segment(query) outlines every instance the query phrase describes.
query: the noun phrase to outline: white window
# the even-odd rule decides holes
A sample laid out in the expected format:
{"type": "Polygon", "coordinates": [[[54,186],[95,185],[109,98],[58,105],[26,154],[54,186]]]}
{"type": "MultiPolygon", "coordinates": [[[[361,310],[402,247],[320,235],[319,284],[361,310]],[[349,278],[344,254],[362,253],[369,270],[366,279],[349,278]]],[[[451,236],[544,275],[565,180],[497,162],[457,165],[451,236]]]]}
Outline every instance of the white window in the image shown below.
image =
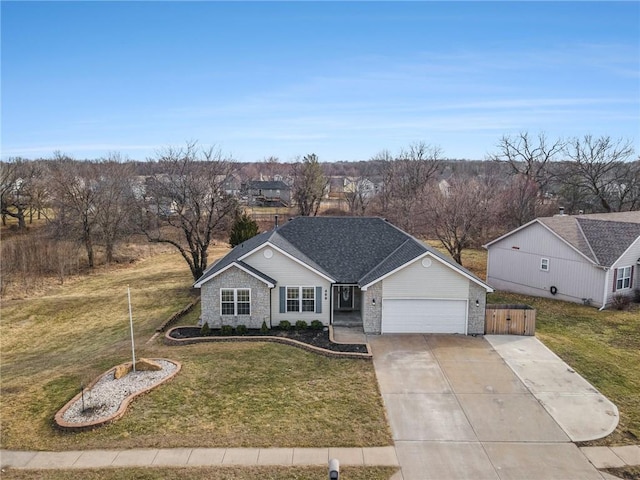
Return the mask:
{"type": "Polygon", "coordinates": [[[631,287],[631,275],[632,267],[628,266],[627,267],[617,268],[616,271],[616,290],[627,289],[631,287]]]}
{"type": "Polygon", "coordinates": [[[549,271],[549,259],[545,258],[541,258],[540,265],[540,270],[545,271],[549,271]]]}
{"type": "Polygon", "coordinates": [[[250,315],[250,289],[221,289],[221,315],[250,315]]]}
{"type": "Polygon", "coordinates": [[[286,292],[286,312],[315,312],[315,287],[287,287],[286,292]]]}

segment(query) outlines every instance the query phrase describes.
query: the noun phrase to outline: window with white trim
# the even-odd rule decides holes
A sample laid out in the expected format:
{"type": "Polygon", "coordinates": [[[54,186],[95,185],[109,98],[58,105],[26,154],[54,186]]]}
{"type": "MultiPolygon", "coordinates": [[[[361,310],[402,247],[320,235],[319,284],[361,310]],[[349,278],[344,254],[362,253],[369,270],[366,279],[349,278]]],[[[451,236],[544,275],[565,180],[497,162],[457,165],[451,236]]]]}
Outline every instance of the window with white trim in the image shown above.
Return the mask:
{"type": "Polygon", "coordinates": [[[631,274],[632,268],[629,266],[616,269],[616,290],[627,289],[631,287],[631,274]]]}
{"type": "Polygon", "coordinates": [[[287,287],[286,292],[286,312],[315,312],[315,287],[287,287]]]}
{"type": "Polygon", "coordinates": [[[547,258],[541,258],[540,265],[540,270],[545,271],[549,271],[549,259],[547,258]]]}
{"type": "Polygon", "coordinates": [[[250,315],[250,289],[221,289],[221,302],[220,307],[221,315],[250,315]]]}

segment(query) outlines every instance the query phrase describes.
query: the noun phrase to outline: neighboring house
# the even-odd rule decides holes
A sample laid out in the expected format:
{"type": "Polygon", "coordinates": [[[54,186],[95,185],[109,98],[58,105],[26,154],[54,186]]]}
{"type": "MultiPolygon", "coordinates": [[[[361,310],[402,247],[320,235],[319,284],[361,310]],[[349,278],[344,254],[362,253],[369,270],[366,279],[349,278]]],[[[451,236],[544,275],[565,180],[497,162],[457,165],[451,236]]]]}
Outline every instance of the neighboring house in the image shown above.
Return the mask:
{"type": "Polygon", "coordinates": [[[201,289],[202,321],[213,327],[242,324],[252,328],[260,328],[264,320],[268,327],[277,326],[283,319],[291,322],[320,320],[324,325],[338,323],[346,317],[361,322],[366,333],[409,332],[483,334],[486,293],[493,290],[487,284],[459,265],[381,218],[361,217],[298,217],[272,230],[260,234],[235,247],[231,252],[210,267],[194,285],[201,289]]]}
{"type": "Polygon", "coordinates": [[[485,245],[488,250],[487,281],[497,289],[582,303],[603,307],[611,303],[616,295],[632,296],[640,280],[640,211],[602,214],[564,215],[536,219],[485,245]]]}
{"type": "Polygon", "coordinates": [[[290,187],[282,181],[278,180],[276,181],[249,181],[246,187],[249,205],[252,206],[289,206],[291,195],[290,187]]]}

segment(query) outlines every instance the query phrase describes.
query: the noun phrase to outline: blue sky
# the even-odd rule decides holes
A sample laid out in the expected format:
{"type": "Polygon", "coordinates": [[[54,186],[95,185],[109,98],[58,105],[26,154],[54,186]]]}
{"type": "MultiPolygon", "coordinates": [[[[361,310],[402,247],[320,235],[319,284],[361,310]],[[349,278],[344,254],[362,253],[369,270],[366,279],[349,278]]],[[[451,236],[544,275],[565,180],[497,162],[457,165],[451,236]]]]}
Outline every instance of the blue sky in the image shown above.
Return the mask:
{"type": "Polygon", "coordinates": [[[440,147],[446,157],[481,159],[494,150],[501,136],[527,131],[533,134],[544,131],[550,138],[589,135],[630,138],[640,154],[640,2],[283,2],[1,2],[2,75],[2,157],[49,157],[57,150],[77,158],[101,158],[113,151],[140,161],[153,156],[163,147],[184,145],[189,139],[216,146],[239,161],[256,161],[272,155],[285,162],[313,152],[323,161],[368,159],[384,149],[395,152],[419,140],[440,147]]]}

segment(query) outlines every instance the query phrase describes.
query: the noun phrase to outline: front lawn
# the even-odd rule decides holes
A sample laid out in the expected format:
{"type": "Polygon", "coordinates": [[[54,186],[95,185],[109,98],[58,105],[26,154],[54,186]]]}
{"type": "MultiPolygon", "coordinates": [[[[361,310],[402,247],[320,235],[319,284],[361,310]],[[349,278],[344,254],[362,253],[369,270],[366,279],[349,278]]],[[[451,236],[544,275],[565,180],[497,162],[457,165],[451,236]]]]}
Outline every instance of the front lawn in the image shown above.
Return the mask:
{"type": "Polygon", "coordinates": [[[0,407],[2,448],[50,450],[147,447],[242,447],[378,446],[392,443],[372,364],[362,360],[330,359],[279,344],[246,343],[204,344],[174,347],[165,346],[158,341],[148,342],[157,326],[192,300],[189,291],[191,279],[186,265],[179,255],[167,254],[147,259],[129,268],[98,273],[38,296],[4,301],[0,329],[2,347],[1,368],[2,401],[0,407]],[[182,371],[176,378],[133,402],[125,416],[113,424],[85,433],[61,433],[53,428],[53,415],[85,384],[111,367],[131,358],[126,287],[131,286],[137,356],[172,358],[183,363],[182,371]]]}
{"type": "Polygon", "coordinates": [[[606,438],[588,443],[595,445],[613,445],[636,444],[640,441],[640,311],[637,307],[632,311],[623,311],[611,310],[599,311],[595,308],[566,302],[500,292],[489,295],[489,303],[526,304],[533,306],[537,311],[536,336],[615,404],[619,409],[620,421],[616,430],[606,438]]]}

